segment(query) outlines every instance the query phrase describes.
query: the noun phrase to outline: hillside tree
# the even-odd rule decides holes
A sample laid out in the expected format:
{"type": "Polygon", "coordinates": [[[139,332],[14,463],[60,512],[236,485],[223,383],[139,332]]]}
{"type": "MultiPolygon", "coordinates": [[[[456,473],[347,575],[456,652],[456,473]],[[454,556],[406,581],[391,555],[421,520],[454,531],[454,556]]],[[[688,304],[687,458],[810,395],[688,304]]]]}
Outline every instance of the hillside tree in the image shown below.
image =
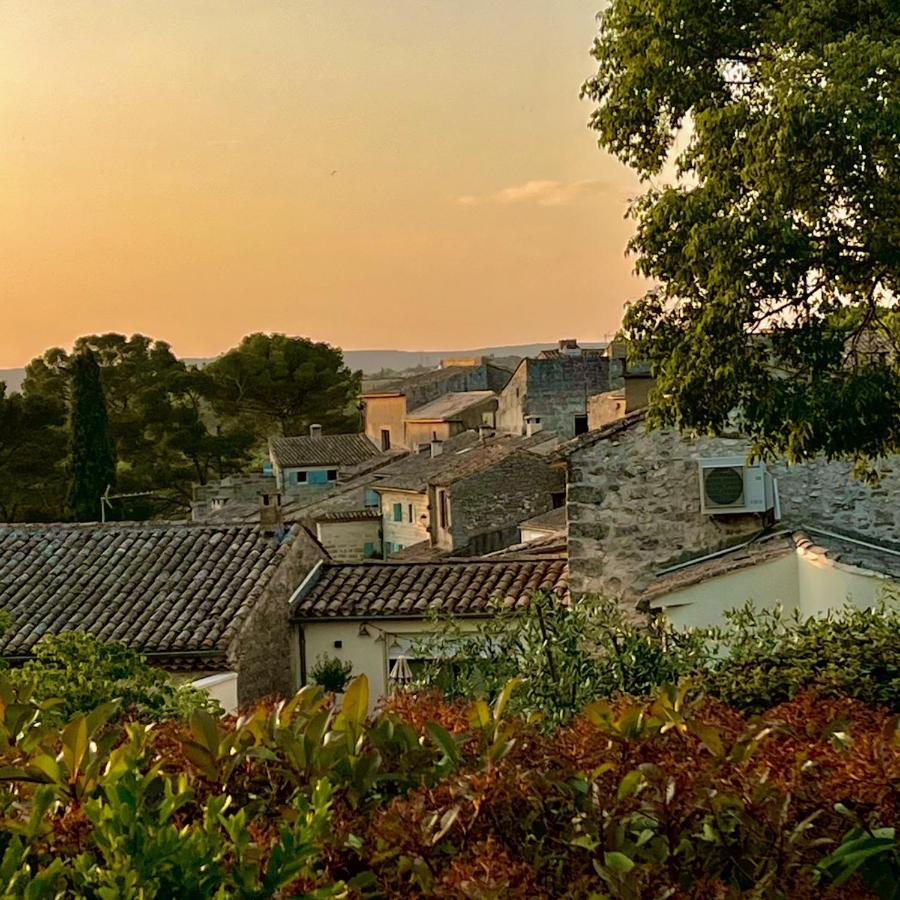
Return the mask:
{"type": "Polygon", "coordinates": [[[649,188],[631,207],[638,226],[630,245],[638,271],[657,285],[628,309],[624,326],[634,354],[650,361],[657,381],[651,420],[693,431],[717,433],[735,425],[753,438],[755,452],[799,461],[818,455],[854,459],[863,466],[900,449],[900,320],[897,310],[900,261],[900,16],[896,0],[612,0],[601,15],[593,52],[600,69],[582,88],[595,105],[591,121],[602,147],[636,170],[649,188]]]}
{"type": "Polygon", "coordinates": [[[333,432],[357,430],[359,421],[357,408],[362,379],[361,372],[352,372],[345,364],[341,350],[326,344],[280,334],[255,333],[245,337],[240,344],[207,366],[204,371],[215,383],[216,408],[222,413],[252,423],[254,430],[269,434],[292,435],[303,433],[313,423],[321,424],[325,430],[333,432]]]}

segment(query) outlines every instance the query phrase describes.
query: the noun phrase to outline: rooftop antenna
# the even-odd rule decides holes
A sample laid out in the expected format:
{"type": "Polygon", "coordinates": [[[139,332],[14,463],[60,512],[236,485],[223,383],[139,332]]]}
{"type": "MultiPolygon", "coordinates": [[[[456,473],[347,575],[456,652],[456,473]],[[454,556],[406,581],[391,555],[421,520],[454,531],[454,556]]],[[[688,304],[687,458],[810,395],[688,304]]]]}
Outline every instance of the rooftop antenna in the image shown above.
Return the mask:
{"type": "Polygon", "coordinates": [[[106,489],[100,498],[101,510],[101,523],[105,524],[107,520],[106,515],[107,509],[112,509],[112,501],[122,499],[145,496],[154,496],[158,494],[158,491],[147,491],[126,493],[114,494],[110,494],[111,485],[107,485],[106,489]]]}

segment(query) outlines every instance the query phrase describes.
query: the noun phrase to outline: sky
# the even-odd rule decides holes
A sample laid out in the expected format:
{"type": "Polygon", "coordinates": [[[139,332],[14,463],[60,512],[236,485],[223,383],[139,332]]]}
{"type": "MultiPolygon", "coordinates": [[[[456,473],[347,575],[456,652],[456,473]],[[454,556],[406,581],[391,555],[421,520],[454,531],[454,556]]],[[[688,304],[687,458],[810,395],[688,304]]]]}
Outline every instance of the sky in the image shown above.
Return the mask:
{"type": "Polygon", "coordinates": [[[597,147],[578,88],[594,67],[589,54],[600,0],[380,0],[0,0],[0,367],[21,365],[50,346],[69,346],[79,334],[106,331],[139,332],[167,340],[180,356],[214,356],[253,331],[285,331],[350,348],[453,349],[574,337],[599,341],[618,327],[624,303],[644,290],[624,249],[634,225],[624,217],[629,199],[639,192],[637,177],[597,147]]]}

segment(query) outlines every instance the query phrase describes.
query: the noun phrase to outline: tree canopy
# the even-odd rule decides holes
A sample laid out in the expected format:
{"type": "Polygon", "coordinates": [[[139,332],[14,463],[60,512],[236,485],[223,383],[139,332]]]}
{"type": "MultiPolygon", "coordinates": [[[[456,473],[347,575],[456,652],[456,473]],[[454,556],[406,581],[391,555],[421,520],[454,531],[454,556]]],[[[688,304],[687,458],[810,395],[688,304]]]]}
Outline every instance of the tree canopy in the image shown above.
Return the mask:
{"type": "Polygon", "coordinates": [[[295,435],[306,431],[310,424],[316,423],[331,431],[355,430],[359,423],[357,405],[361,387],[361,372],[353,373],[344,363],[341,351],[327,344],[281,334],[254,333],[245,337],[238,346],[208,365],[204,371],[215,384],[215,405],[223,413],[253,422],[257,430],[284,435],[295,435]]]}
{"type": "Polygon", "coordinates": [[[706,0],[613,0],[603,13],[593,51],[600,69],[582,90],[596,104],[591,121],[601,146],[638,171],[649,189],[632,205],[638,228],[628,248],[636,255],[638,271],[658,284],[626,312],[625,329],[634,353],[650,361],[657,380],[653,421],[714,433],[736,425],[754,438],[756,452],[801,460],[819,454],[869,461],[900,449],[900,317],[897,312],[900,260],[900,18],[895,0],[706,0]]]}
{"type": "MultiPolygon", "coordinates": [[[[244,470],[265,453],[266,439],[273,433],[296,433],[315,420],[329,431],[356,430],[360,375],[348,371],[339,349],[284,335],[253,335],[206,368],[188,364],[176,357],[167,343],[137,334],[130,337],[112,333],[79,337],[71,353],[53,347],[28,365],[21,393],[8,394],[0,382],[0,520],[59,520],[71,516],[66,492],[67,446],[73,438],[73,371],[82,364],[75,361],[90,357],[95,361],[107,411],[107,433],[117,464],[114,469],[118,494],[149,494],[115,501],[109,517],[134,519],[185,514],[194,485],[244,470]]],[[[99,497],[106,485],[88,490],[98,507],[77,514],[99,518],[99,497]]]]}

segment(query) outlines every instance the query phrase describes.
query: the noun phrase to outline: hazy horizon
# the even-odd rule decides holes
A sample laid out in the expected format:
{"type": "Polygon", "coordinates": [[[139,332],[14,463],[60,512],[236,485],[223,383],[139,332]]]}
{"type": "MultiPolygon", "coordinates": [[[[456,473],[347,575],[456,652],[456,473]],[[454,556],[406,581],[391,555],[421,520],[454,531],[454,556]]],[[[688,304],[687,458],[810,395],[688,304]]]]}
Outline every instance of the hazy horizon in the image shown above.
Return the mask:
{"type": "Polygon", "coordinates": [[[353,349],[438,349],[538,342],[548,334],[600,341],[619,324],[623,303],[643,292],[624,251],[633,223],[623,220],[629,199],[640,190],[635,176],[597,147],[578,88],[595,67],[589,53],[601,0],[574,0],[561,10],[538,0],[466,6],[404,0],[362,7],[347,0],[263,0],[251,5],[209,0],[73,0],[39,3],[9,0],[0,7],[0,163],[0,246],[4,329],[0,330],[0,368],[19,367],[50,346],[69,346],[81,333],[139,332],[168,341],[181,357],[211,357],[253,331],[285,331],[353,349]]]}

